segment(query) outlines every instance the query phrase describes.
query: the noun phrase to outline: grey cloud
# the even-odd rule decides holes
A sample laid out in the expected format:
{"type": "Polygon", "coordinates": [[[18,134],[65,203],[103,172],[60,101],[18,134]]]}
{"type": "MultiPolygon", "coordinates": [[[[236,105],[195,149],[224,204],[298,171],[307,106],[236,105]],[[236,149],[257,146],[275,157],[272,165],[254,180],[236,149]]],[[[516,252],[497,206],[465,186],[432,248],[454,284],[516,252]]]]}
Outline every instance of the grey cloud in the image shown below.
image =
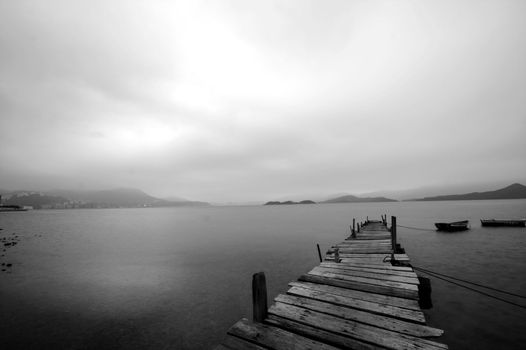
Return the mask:
{"type": "Polygon", "coordinates": [[[0,2],[0,165],[0,187],[87,187],[136,186],[157,195],[178,195],[192,199],[218,201],[271,199],[281,193],[313,193],[360,192],[472,181],[489,182],[520,178],[525,173],[526,89],[526,26],[522,18],[526,6],[521,1],[497,2],[356,2],[282,1],[268,2],[227,1],[213,2],[156,2],[100,1],[90,2],[48,1],[0,2]],[[444,168],[455,168],[454,180],[444,168]]]}

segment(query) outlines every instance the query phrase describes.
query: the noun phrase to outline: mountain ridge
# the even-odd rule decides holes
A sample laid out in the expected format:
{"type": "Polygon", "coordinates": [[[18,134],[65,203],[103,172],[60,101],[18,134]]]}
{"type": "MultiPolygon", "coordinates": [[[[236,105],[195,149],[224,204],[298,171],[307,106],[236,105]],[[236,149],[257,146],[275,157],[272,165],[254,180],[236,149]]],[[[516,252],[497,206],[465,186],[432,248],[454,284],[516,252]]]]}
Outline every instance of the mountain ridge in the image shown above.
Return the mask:
{"type": "Polygon", "coordinates": [[[3,203],[10,205],[15,205],[32,206],[36,209],[45,208],[107,208],[130,207],[161,207],[184,206],[206,206],[210,203],[189,200],[173,201],[157,198],[148,194],[141,190],[134,188],[114,188],[116,189],[98,190],[54,190],[45,192],[29,191],[12,191],[3,197],[3,203]]]}
{"type": "Polygon", "coordinates": [[[412,199],[406,201],[435,201],[458,200],[483,200],[506,199],[519,199],[526,198],[526,186],[519,183],[514,183],[506,187],[491,191],[477,192],[473,192],[461,194],[455,194],[443,195],[428,197],[412,199]]]}
{"type": "Polygon", "coordinates": [[[387,198],[383,197],[359,197],[352,195],[346,195],[334,198],[321,202],[324,203],[361,203],[382,202],[397,202],[397,200],[387,198]]]}

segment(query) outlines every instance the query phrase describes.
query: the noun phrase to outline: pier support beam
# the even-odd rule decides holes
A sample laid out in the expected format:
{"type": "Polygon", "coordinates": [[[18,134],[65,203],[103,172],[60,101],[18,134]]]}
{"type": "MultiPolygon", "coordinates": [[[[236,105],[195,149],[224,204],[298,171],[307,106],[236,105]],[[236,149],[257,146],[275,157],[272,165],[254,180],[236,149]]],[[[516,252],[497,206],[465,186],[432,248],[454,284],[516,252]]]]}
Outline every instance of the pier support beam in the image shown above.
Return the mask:
{"type": "Polygon", "coordinates": [[[253,311],[253,321],[262,323],[266,319],[267,315],[268,306],[267,301],[267,297],[266,280],[264,272],[259,272],[254,274],[252,280],[252,289],[253,311]]]}
{"type": "Polygon", "coordinates": [[[397,233],[396,228],[397,224],[396,223],[396,218],[395,216],[391,216],[391,231],[392,249],[394,253],[396,250],[397,233]]]}
{"type": "Polygon", "coordinates": [[[321,263],[323,261],[321,252],[319,244],[317,244],[317,249],[320,262],[321,263]]]}

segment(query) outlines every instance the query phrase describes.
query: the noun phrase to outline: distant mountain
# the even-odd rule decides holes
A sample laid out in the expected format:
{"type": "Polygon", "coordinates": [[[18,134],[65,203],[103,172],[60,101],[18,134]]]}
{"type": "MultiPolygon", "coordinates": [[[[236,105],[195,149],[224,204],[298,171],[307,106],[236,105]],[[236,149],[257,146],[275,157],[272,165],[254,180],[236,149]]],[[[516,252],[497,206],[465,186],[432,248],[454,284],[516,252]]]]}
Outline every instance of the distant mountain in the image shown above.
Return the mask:
{"type": "Polygon", "coordinates": [[[315,204],[317,203],[311,200],[303,200],[298,202],[292,201],[288,200],[290,201],[282,201],[284,202],[276,201],[270,201],[264,204],[265,205],[288,205],[305,204],[315,204]]]}
{"type": "Polygon", "coordinates": [[[439,184],[410,188],[391,190],[379,190],[371,192],[357,193],[356,195],[360,197],[381,197],[392,198],[400,200],[412,200],[416,198],[432,197],[447,194],[457,194],[487,191],[489,189],[495,189],[502,188],[509,185],[511,183],[525,183],[520,179],[515,179],[512,181],[494,181],[446,184],[439,184]]]}
{"type": "Polygon", "coordinates": [[[517,199],[526,198],[526,186],[518,183],[515,183],[511,185],[504,188],[493,191],[481,192],[475,192],[462,194],[450,195],[445,195],[430,197],[426,197],[418,199],[411,199],[414,201],[435,201],[458,200],[481,200],[504,199],[517,199]]]}
{"type": "Polygon", "coordinates": [[[334,193],[329,195],[325,194],[317,193],[300,193],[298,194],[289,194],[285,195],[275,198],[275,201],[285,202],[286,201],[294,201],[299,202],[305,198],[307,198],[315,202],[322,202],[329,199],[346,195],[350,193],[334,193]]]}
{"type": "Polygon", "coordinates": [[[140,190],[131,188],[119,188],[108,190],[79,192],[75,193],[70,193],[67,197],[73,200],[77,200],[90,203],[107,205],[113,207],[145,206],[150,206],[160,200],[147,194],[140,190]]]}
{"type": "Polygon", "coordinates": [[[105,208],[128,207],[161,207],[184,206],[205,206],[210,204],[205,202],[189,201],[185,200],[179,201],[172,201],[156,198],[140,190],[131,188],[120,188],[111,190],[89,191],[65,190],[56,190],[45,193],[17,191],[17,192],[4,195],[3,200],[4,204],[9,204],[32,206],[36,209],[43,208],[105,208]]]}
{"type": "Polygon", "coordinates": [[[346,195],[342,196],[330,199],[323,202],[321,203],[357,203],[378,202],[396,202],[396,200],[383,197],[359,197],[351,195],[346,195]]]}

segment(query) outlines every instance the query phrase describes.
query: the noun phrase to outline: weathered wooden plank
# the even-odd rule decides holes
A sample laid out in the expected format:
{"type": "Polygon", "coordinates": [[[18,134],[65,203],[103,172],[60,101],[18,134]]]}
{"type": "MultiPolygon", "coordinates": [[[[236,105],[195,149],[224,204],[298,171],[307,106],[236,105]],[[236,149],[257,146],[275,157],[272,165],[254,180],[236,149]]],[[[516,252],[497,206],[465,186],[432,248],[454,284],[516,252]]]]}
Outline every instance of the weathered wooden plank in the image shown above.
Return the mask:
{"type": "Polygon", "coordinates": [[[365,235],[363,236],[358,236],[355,238],[353,239],[358,240],[381,240],[390,238],[390,235],[377,235],[379,236],[373,235],[365,235]]]}
{"type": "MultiPolygon", "coordinates": [[[[383,257],[352,257],[347,255],[342,254],[339,258],[342,259],[346,259],[346,261],[351,261],[355,262],[369,264],[367,263],[380,264],[391,264],[390,259],[390,255],[387,255],[383,257]]],[[[329,254],[327,257],[331,257],[329,254]]]]}
{"type": "MultiPolygon", "coordinates": [[[[357,255],[351,254],[342,254],[340,253],[339,255],[341,259],[344,255],[346,259],[354,259],[364,261],[370,260],[373,261],[386,261],[391,259],[391,254],[378,254],[381,256],[376,256],[372,255],[368,256],[368,254],[355,254],[357,255]]],[[[326,257],[330,257],[334,256],[334,254],[326,254],[326,257]]]]}
{"type": "MultiPolygon", "coordinates": [[[[361,265],[359,264],[366,265],[374,265],[381,266],[385,265],[390,264],[389,262],[385,262],[377,260],[362,260],[345,258],[341,259],[340,257],[339,262],[346,263],[351,263],[355,265],[361,265]]],[[[335,262],[335,259],[332,257],[327,257],[323,260],[329,262],[335,262]]]]}
{"type": "Polygon", "coordinates": [[[411,317],[409,318],[417,320],[424,317],[417,300],[403,298],[367,292],[339,287],[309,282],[290,282],[288,286],[312,290],[317,292],[346,297],[347,298],[368,301],[373,303],[408,309],[418,311],[420,316],[416,317],[411,317]]]}
{"type": "Polygon", "coordinates": [[[369,278],[382,280],[405,283],[410,284],[414,284],[418,285],[419,281],[417,277],[411,277],[383,274],[371,272],[357,271],[355,270],[341,269],[330,267],[318,266],[312,270],[323,271],[338,274],[353,276],[369,278]]]}
{"type": "Polygon", "coordinates": [[[237,350],[266,350],[266,348],[264,348],[255,344],[249,342],[245,340],[227,334],[222,344],[223,345],[227,347],[228,349],[237,350]]]}
{"type": "Polygon", "coordinates": [[[381,347],[354,339],[323,330],[313,326],[307,325],[274,315],[269,315],[266,321],[266,323],[290,330],[301,335],[336,346],[343,349],[366,350],[385,350],[385,348],[381,347]]]}
{"type": "Polygon", "coordinates": [[[389,239],[381,240],[362,240],[364,241],[357,240],[351,239],[353,240],[346,240],[341,242],[335,245],[349,246],[348,245],[354,246],[355,245],[372,245],[370,244],[382,245],[386,244],[387,245],[392,245],[392,244],[389,239]]]}
{"type": "Polygon", "coordinates": [[[333,294],[305,288],[296,287],[292,287],[286,292],[289,294],[301,297],[309,298],[355,309],[377,314],[380,315],[392,317],[416,323],[423,324],[425,323],[425,317],[422,311],[407,309],[395,306],[369,301],[357,299],[351,297],[333,294]]]}
{"type": "MultiPolygon", "coordinates": [[[[405,271],[410,272],[414,271],[411,267],[401,266],[394,266],[389,263],[381,264],[382,265],[374,264],[368,266],[368,264],[354,264],[350,262],[341,262],[343,263],[339,263],[343,266],[351,266],[364,267],[378,269],[384,270],[405,271]]],[[[333,263],[335,262],[331,262],[329,263],[333,263]]]]}
{"type": "Polygon", "coordinates": [[[397,288],[386,285],[365,283],[361,281],[346,280],[333,278],[329,276],[323,276],[311,274],[304,274],[298,279],[302,281],[325,284],[345,288],[352,289],[393,296],[412,299],[418,299],[418,291],[397,288]]]}
{"type": "Polygon", "coordinates": [[[357,238],[358,237],[366,235],[379,235],[377,236],[384,235],[390,235],[391,233],[385,230],[369,230],[365,229],[360,232],[360,234],[357,234],[357,238]]]}
{"type": "Polygon", "coordinates": [[[380,269],[370,268],[358,266],[351,266],[346,264],[330,262],[323,262],[318,266],[322,267],[326,267],[343,270],[350,271],[371,272],[369,273],[383,274],[399,276],[403,276],[407,277],[418,278],[417,274],[415,272],[407,271],[401,271],[389,269],[380,269]]]}
{"type": "Polygon", "coordinates": [[[392,247],[387,245],[363,245],[357,246],[359,245],[355,245],[351,246],[338,246],[329,248],[328,251],[333,251],[336,249],[338,249],[342,251],[358,251],[379,250],[392,250],[392,247]]]}
{"type": "Polygon", "coordinates": [[[381,254],[388,255],[392,253],[392,249],[390,248],[378,248],[356,249],[354,248],[350,249],[336,248],[332,249],[332,248],[327,250],[328,255],[329,254],[333,254],[334,253],[336,249],[338,249],[340,253],[347,254],[381,254]]]}
{"type": "MultiPolygon", "coordinates": [[[[379,256],[368,256],[368,254],[344,254],[340,253],[339,256],[340,259],[360,259],[360,260],[365,262],[370,261],[377,262],[375,261],[382,262],[389,262],[390,264],[391,258],[391,254],[382,254],[379,256]]],[[[395,260],[403,262],[410,262],[410,259],[404,257],[398,258],[397,259],[395,255],[395,260]]]]}
{"type": "Polygon", "coordinates": [[[256,344],[278,350],[283,349],[303,349],[301,350],[313,349],[335,350],[338,348],[312,340],[291,332],[278,328],[258,323],[252,323],[245,319],[239,321],[228,330],[228,334],[241,338],[256,344]]]}
{"type": "Polygon", "coordinates": [[[347,253],[360,253],[381,254],[386,254],[385,252],[391,253],[392,251],[391,247],[373,246],[367,247],[363,246],[365,247],[343,247],[329,248],[326,253],[331,253],[335,251],[337,248],[340,252],[347,253]],[[378,250],[381,252],[376,253],[373,251],[378,250]]]}
{"type": "MultiPolygon", "coordinates": [[[[386,257],[390,257],[390,254],[379,254],[373,253],[367,254],[353,253],[349,253],[343,254],[345,253],[341,251],[343,250],[339,250],[340,254],[340,256],[344,256],[344,255],[349,258],[378,258],[382,259],[386,257]]],[[[394,254],[395,259],[398,260],[405,260],[403,259],[409,260],[409,258],[407,254],[394,254]]]]}
{"type": "MultiPolygon", "coordinates": [[[[381,265],[379,266],[386,265],[390,265],[390,261],[386,261],[378,259],[378,260],[371,259],[363,260],[365,259],[351,258],[340,258],[340,262],[347,263],[357,264],[372,265],[381,265]]],[[[333,259],[326,259],[329,260],[335,260],[333,259]]]]}
{"type": "Polygon", "coordinates": [[[384,235],[390,235],[391,233],[385,230],[372,230],[364,229],[366,230],[362,230],[357,236],[358,237],[366,235],[379,235],[377,236],[384,235]]]}
{"type": "MultiPolygon", "coordinates": [[[[385,260],[380,258],[370,258],[366,259],[360,258],[351,258],[347,257],[343,258],[340,257],[340,261],[342,262],[356,264],[361,264],[382,265],[391,265],[391,262],[385,258],[385,260]],[[344,261],[341,259],[345,259],[344,261]]],[[[323,259],[329,261],[333,261],[335,260],[333,255],[326,255],[325,259],[323,259]]]]}
{"type": "Polygon", "coordinates": [[[318,328],[344,336],[367,342],[390,349],[407,349],[411,350],[430,349],[443,349],[448,347],[445,345],[416,337],[395,332],[349,320],[345,320],[337,317],[283,303],[277,302],[269,308],[269,314],[275,315],[281,317],[318,328]]]}
{"type": "Polygon", "coordinates": [[[342,242],[333,246],[334,247],[346,248],[361,247],[369,247],[373,246],[378,247],[389,247],[393,245],[385,242],[381,242],[373,240],[363,240],[361,241],[352,241],[342,242]]]}
{"type": "Polygon", "coordinates": [[[363,242],[371,241],[371,240],[375,241],[379,239],[383,239],[386,237],[358,237],[353,240],[358,241],[365,241],[363,242]]]}
{"type": "Polygon", "coordinates": [[[372,314],[374,313],[344,307],[340,304],[334,304],[322,301],[291,295],[286,295],[280,294],[275,299],[275,301],[300,307],[323,313],[330,315],[371,325],[376,327],[414,336],[423,337],[437,337],[443,334],[442,330],[422,325],[400,320],[382,315],[372,314]]]}
{"type": "Polygon", "coordinates": [[[356,240],[354,239],[346,239],[340,243],[338,244],[367,244],[371,243],[384,244],[392,244],[392,242],[390,242],[390,239],[380,239],[373,241],[368,242],[356,240]]]}
{"type": "Polygon", "coordinates": [[[308,272],[308,274],[344,280],[357,282],[374,285],[390,287],[398,289],[410,291],[418,293],[418,286],[412,284],[371,278],[355,276],[351,275],[331,272],[319,267],[318,267],[308,272]]]}

